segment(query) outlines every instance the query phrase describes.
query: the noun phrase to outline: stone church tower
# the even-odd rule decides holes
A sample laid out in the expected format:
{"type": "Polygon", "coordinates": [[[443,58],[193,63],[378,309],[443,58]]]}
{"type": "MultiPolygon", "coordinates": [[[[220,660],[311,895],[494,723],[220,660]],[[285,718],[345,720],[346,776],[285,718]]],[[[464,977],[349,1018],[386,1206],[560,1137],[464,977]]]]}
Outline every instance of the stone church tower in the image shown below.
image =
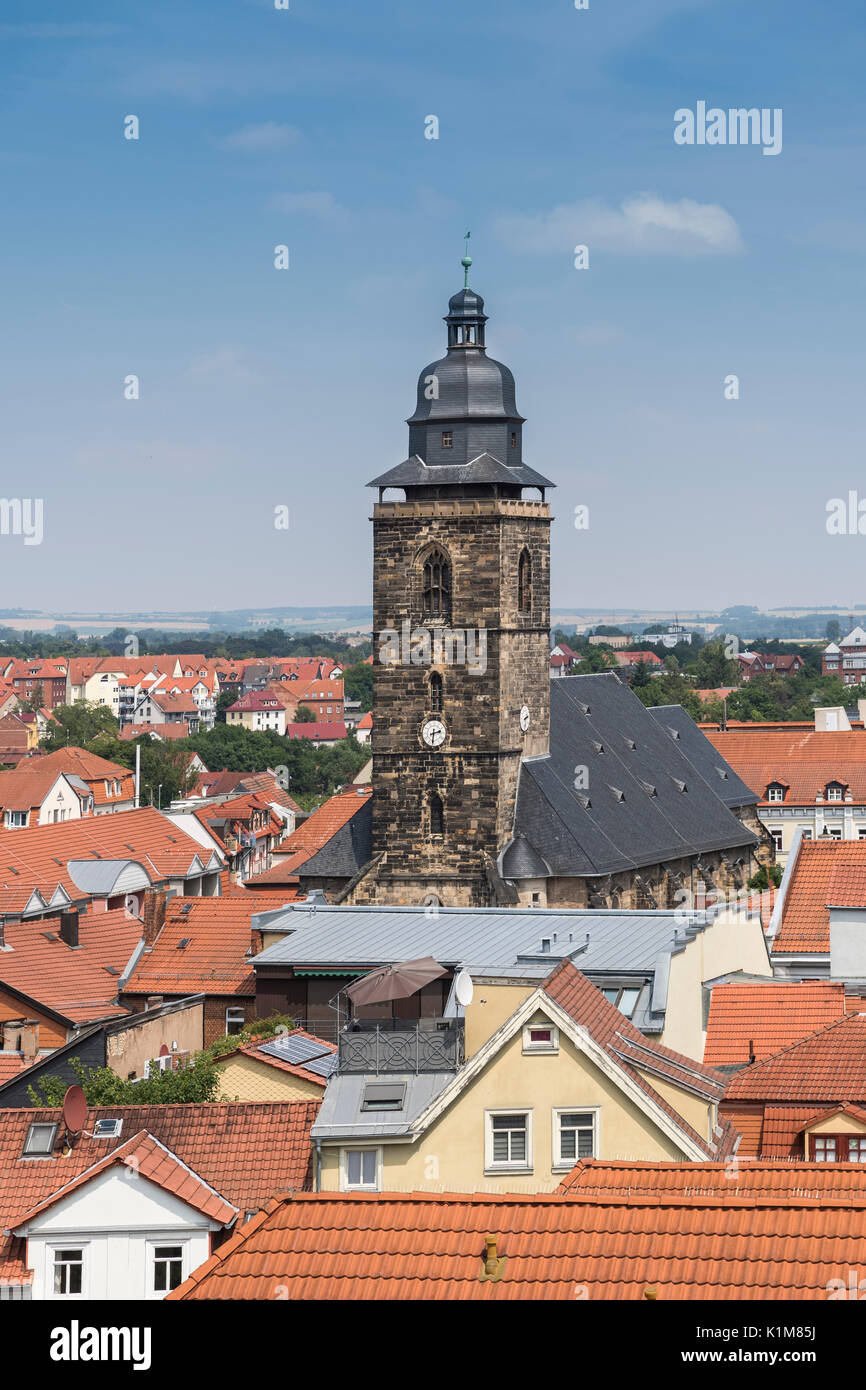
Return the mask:
{"type": "Polygon", "coordinates": [[[409,458],[371,483],[380,493],[374,508],[374,690],[372,860],[343,900],[399,905],[438,901],[446,906],[487,904],[499,899],[495,858],[512,834],[520,760],[549,752],[549,594],[550,512],[544,493],[552,484],[522,462],[522,428],[511,371],[486,355],[484,300],[468,287],[469,257],[465,257],[465,286],[448,302],[446,355],[423,369],[418,381],[416,410],[409,419],[409,458]]]}

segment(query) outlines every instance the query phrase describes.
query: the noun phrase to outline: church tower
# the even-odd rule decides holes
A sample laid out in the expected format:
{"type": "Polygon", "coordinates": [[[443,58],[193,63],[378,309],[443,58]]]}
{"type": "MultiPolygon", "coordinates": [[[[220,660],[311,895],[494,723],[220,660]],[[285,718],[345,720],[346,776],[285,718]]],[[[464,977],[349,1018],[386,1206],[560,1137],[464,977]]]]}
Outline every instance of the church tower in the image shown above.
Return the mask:
{"type": "Polygon", "coordinates": [[[374,651],[372,861],[368,873],[355,886],[350,900],[396,905],[437,901],[446,906],[486,904],[497,899],[495,859],[512,832],[520,760],[547,754],[549,726],[549,591],[550,511],[544,491],[553,484],[522,462],[522,418],[516,407],[514,378],[508,368],[486,356],[484,302],[468,285],[470,258],[465,256],[463,288],[448,302],[446,355],[423,369],[418,381],[416,409],[409,419],[409,458],[369,484],[379,489],[374,511],[374,651]]]}

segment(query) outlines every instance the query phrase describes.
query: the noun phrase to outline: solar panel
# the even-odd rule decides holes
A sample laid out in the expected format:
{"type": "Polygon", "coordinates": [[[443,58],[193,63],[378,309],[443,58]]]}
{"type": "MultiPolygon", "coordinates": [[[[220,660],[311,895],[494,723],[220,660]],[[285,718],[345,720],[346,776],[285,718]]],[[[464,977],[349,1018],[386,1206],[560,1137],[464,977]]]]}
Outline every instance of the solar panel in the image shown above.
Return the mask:
{"type": "Polygon", "coordinates": [[[336,1063],[336,1054],[329,1049],[325,1049],[322,1044],[301,1036],[285,1036],[262,1045],[261,1050],[278,1059],[293,1065],[301,1065],[320,1076],[329,1076],[333,1070],[336,1063]]]}

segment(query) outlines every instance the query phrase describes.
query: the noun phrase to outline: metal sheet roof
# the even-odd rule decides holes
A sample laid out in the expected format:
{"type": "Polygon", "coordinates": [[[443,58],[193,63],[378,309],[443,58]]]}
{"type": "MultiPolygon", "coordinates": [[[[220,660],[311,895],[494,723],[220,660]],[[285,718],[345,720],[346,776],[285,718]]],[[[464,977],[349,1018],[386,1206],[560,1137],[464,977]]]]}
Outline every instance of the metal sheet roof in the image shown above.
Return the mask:
{"type": "Polygon", "coordinates": [[[455,1073],[450,1071],[441,1073],[401,1074],[387,1073],[387,1082],[405,1085],[403,1105],[399,1111],[391,1110],[380,1112],[383,1118],[376,1120],[374,1112],[362,1110],[364,1092],[372,1077],[362,1074],[333,1075],[326,1088],[319,1113],[311,1131],[312,1139],[323,1139],[356,1136],[365,1141],[378,1137],[398,1137],[410,1133],[415,1121],[442,1090],[453,1080],[455,1073]]]}
{"type": "MultiPolygon", "coordinates": [[[[305,970],[364,970],[429,953],[447,968],[463,965],[476,973],[542,980],[564,956],[571,955],[581,971],[655,971],[659,956],[685,944],[687,929],[676,921],[675,910],[640,911],[577,909],[458,908],[398,907],[308,905],[303,903],[288,906],[274,929],[285,929],[287,935],[253,958],[254,968],[289,965],[305,970]]],[[[698,913],[692,931],[701,929],[704,922],[698,913]]]]}

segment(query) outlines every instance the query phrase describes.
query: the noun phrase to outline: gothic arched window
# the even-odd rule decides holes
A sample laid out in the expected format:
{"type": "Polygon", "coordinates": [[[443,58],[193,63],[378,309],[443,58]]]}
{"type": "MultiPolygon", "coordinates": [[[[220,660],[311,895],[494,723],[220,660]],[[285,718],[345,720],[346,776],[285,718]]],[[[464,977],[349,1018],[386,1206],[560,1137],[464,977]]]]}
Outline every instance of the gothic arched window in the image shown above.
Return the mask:
{"type": "Polygon", "coordinates": [[[423,563],[423,612],[425,617],[439,617],[449,620],[451,612],[451,567],[443,551],[437,548],[428,553],[423,563]]]}
{"type": "Polygon", "coordinates": [[[532,605],[532,561],[528,550],[524,549],[520,555],[518,565],[518,608],[520,613],[527,614],[531,613],[532,605]]]}
{"type": "Polygon", "coordinates": [[[441,675],[437,672],[433,672],[430,677],[429,686],[429,707],[432,713],[442,713],[443,709],[443,680],[441,675]]]}
{"type": "Polygon", "coordinates": [[[429,800],[430,818],[430,833],[434,836],[440,836],[444,834],[444,810],[442,800],[436,792],[432,792],[429,800]]]}

